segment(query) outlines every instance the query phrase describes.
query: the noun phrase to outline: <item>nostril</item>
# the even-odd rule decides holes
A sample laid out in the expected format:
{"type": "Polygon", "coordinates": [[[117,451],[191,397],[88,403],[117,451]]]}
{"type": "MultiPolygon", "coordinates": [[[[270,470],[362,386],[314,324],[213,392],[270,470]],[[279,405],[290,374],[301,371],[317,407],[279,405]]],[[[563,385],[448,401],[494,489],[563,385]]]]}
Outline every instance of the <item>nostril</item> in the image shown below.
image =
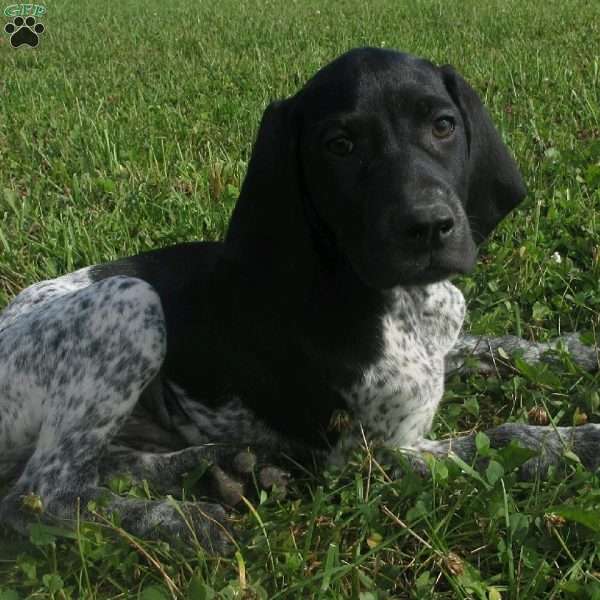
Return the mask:
{"type": "Polygon", "coordinates": [[[451,218],[447,218],[439,221],[436,228],[440,239],[448,237],[452,232],[454,228],[454,220],[451,218]]]}
{"type": "Polygon", "coordinates": [[[448,242],[456,229],[456,222],[453,214],[446,206],[439,204],[431,206],[419,207],[408,213],[399,213],[394,216],[393,223],[397,232],[401,234],[405,242],[416,248],[429,248],[433,246],[437,247],[448,242]]]}

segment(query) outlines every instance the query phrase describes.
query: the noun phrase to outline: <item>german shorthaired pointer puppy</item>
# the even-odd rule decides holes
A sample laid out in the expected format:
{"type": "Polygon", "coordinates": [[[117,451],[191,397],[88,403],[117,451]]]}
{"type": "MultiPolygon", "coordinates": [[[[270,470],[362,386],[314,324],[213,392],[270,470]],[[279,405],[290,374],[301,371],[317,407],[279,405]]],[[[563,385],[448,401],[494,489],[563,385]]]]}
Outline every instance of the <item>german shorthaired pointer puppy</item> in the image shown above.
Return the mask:
{"type": "MultiPolygon", "coordinates": [[[[0,506],[0,520],[23,532],[33,501],[44,518],[69,520],[92,499],[120,514],[122,526],[137,535],[193,539],[218,552],[228,544],[224,510],[219,504],[128,499],[111,494],[103,484],[112,474],[124,472],[167,488],[176,487],[181,475],[204,461],[212,464],[213,491],[226,502],[237,499],[258,455],[262,485],[283,481],[282,471],[264,464],[282,451],[301,460],[315,451],[335,465],[365,439],[383,447],[447,454],[450,448],[468,460],[474,455],[472,437],[437,442],[425,440],[442,395],[446,360],[455,369],[465,351],[488,357],[493,347],[459,335],[465,310],[463,295],[447,278],[473,269],[479,244],[524,197],[525,188],[517,168],[475,92],[454,69],[394,51],[368,48],[350,51],[322,69],[294,97],[270,104],[263,116],[246,177],[224,241],[187,243],[84,269],[25,289],[0,315],[0,475],[13,481],[0,506]],[[351,424],[341,431],[332,425],[344,411],[351,424]]],[[[597,466],[600,432],[596,424],[573,429],[507,425],[487,432],[495,446],[513,439],[543,451],[532,470],[560,460],[563,444],[570,443],[589,467],[597,466]]],[[[495,344],[518,344],[538,360],[546,348],[507,338],[495,344]]],[[[595,366],[593,352],[571,340],[576,356],[595,366]]]]}

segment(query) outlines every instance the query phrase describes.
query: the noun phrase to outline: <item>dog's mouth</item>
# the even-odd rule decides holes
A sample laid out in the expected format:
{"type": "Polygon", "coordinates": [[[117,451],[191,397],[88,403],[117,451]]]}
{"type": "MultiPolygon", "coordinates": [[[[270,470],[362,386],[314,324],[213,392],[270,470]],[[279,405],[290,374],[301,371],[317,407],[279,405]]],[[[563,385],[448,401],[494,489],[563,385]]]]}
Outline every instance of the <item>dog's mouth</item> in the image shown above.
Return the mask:
{"type": "Polygon", "coordinates": [[[434,283],[445,280],[458,273],[451,269],[438,265],[431,264],[431,265],[424,269],[402,275],[397,285],[403,286],[410,285],[425,285],[434,283]]]}
{"type": "Polygon", "coordinates": [[[367,265],[355,265],[354,269],[364,283],[371,287],[382,290],[402,286],[426,285],[445,280],[457,275],[466,274],[472,271],[476,262],[476,251],[458,253],[432,250],[426,253],[409,257],[405,255],[396,258],[388,255],[377,260],[369,261],[367,265]]]}
{"type": "Polygon", "coordinates": [[[455,275],[466,274],[472,271],[476,263],[476,259],[477,255],[476,251],[456,253],[430,251],[423,261],[416,262],[414,269],[405,269],[404,276],[406,280],[412,280],[411,284],[420,283],[432,283],[443,280],[455,275]]]}
{"type": "Polygon", "coordinates": [[[430,263],[426,268],[406,270],[398,275],[396,279],[395,284],[389,287],[402,286],[427,285],[445,280],[460,273],[457,269],[442,265],[430,263]]]}

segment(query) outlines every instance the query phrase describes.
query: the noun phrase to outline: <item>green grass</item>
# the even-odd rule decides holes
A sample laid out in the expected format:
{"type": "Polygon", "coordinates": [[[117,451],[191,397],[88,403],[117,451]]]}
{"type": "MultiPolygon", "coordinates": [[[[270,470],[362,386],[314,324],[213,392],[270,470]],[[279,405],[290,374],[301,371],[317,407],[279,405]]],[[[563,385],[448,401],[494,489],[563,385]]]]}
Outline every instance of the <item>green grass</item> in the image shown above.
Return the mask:
{"type": "MultiPolygon", "coordinates": [[[[364,45],[393,47],[455,65],[479,91],[522,167],[530,192],[525,205],[494,234],[475,273],[459,282],[470,303],[469,329],[479,333],[515,333],[531,339],[544,339],[576,329],[594,340],[600,314],[600,3],[572,0],[394,1],[207,1],[159,0],[104,2],[49,2],[41,47],[35,51],[11,50],[4,35],[0,47],[0,308],[24,285],[87,265],[184,240],[220,237],[242,181],[254,131],[267,101],[293,92],[319,67],[349,47],[364,45]]],[[[600,598],[600,481],[576,465],[549,483],[517,483],[510,456],[493,455],[494,467],[479,476],[450,462],[433,464],[431,482],[411,477],[391,482],[365,452],[341,474],[308,477],[296,483],[286,501],[267,496],[240,520],[238,555],[225,559],[208,558],[196,547],[183,554],[163,544],[133,543],[107,527],[82,525],[74,536],[34,528],[29,543],[6,538],[0,552],[0,598],[161,598],[175,595],[194,599],[309,598],[481,598],[600,598]]],[[[531,406],[544,405],[556,424],[570,424],[583,413],[591,420],[600,421],[599,377],[582,374],[566,358],[552,370],[516,369],[512,378],[478,377],[452,381],[433,435],[444,436],[509,420],[523,420],[531,406]]]]}

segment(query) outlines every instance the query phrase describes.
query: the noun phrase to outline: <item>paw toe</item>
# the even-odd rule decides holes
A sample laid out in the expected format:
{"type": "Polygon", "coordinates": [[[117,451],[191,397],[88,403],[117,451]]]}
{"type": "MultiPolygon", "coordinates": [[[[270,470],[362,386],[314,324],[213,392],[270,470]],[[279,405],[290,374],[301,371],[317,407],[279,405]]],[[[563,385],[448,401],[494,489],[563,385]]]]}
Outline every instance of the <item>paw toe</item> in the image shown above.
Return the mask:
{"type": "Polygon", "coordinates": [[[248,450],[245,450],[240,452],[234,457],[232,465],[235,471],[240,474],[245,475],[252,473],[256,467],[257,461],[256,455],[252,452],[248,450]]]}
{"type": "Polygon", "coordinates": [[[244,493],[244,485],[230,476],[218,466],[213,466],[210,471],[210,476],[218,498],[230,506],[236,506],[241,500],[244,493]]]}
{"type": "Polygon", "coordinates": [[[285,490],[286,489],[290,479],[290,474],[287,472],[275,466],[265,466],[260,470],[259,477],[259,484],[265,489],[271,489],[275,487],[285,490]]]}

